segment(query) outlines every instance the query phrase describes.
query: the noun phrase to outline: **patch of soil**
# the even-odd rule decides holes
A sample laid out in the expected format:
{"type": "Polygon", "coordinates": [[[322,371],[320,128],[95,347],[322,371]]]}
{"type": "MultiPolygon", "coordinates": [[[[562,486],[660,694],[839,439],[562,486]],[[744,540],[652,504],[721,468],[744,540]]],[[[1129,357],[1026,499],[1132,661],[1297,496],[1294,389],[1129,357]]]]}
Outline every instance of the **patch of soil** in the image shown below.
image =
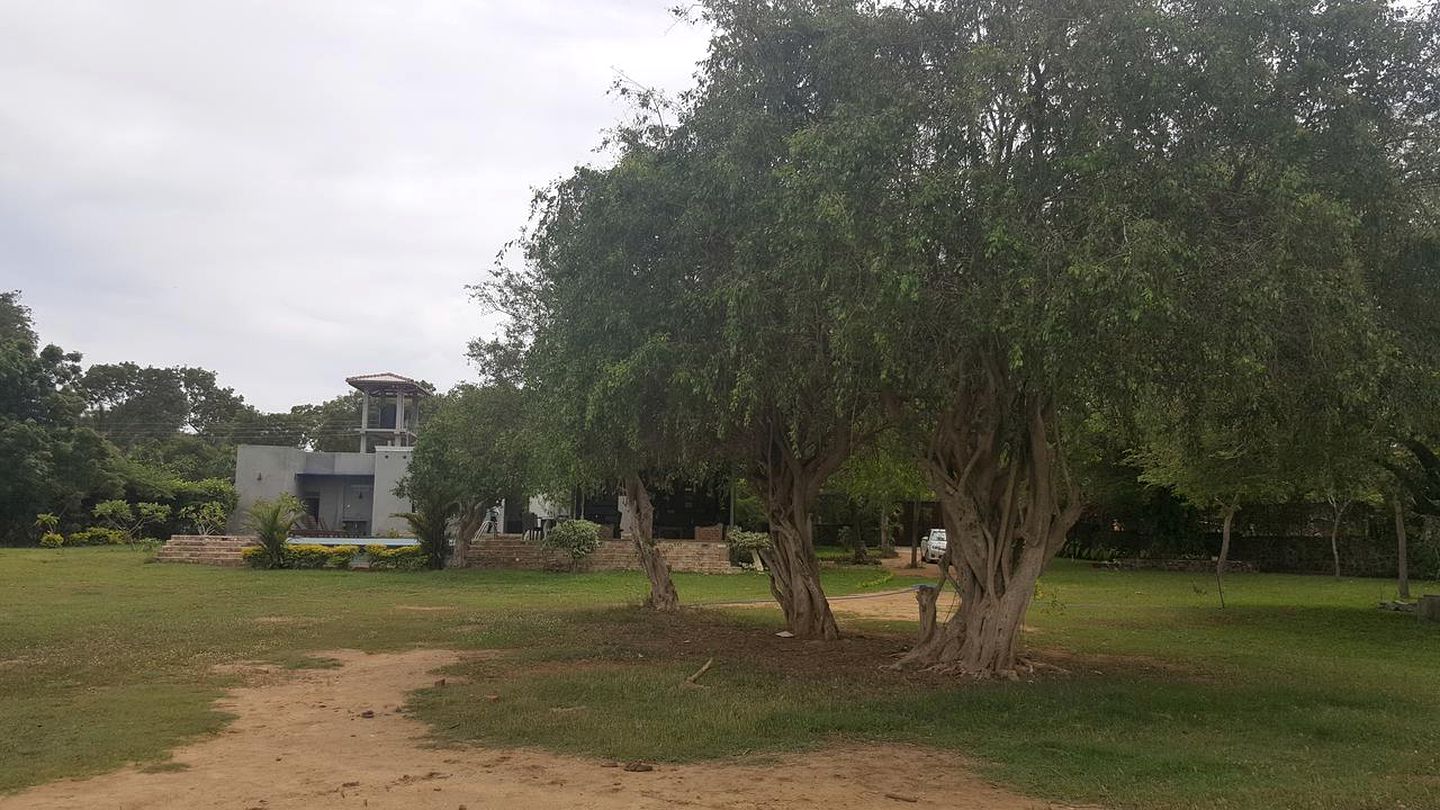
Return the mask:
{"type": "MultiPolygon", "coordinates": [[[[867,677],[874,680],[876,672],[864,673],[864,651],[858,661],[841,650],[846,642],[853,642],[852,649],[859,651],[869,650],[871,670],[887,660],[886,656],[908,647],[913,639],[910,635],[858,634],[846,629],[844,619],[853,618],[908,622],[918,627],[918,609],[913,589],[897,592],[837,597],[830,598],[831,608],[840,620],[845,636],[833,651],[822,645],[809,660],[813,663],[812,672],[843,672],[846,678],[867,677]]],[[[1160,675],[1198,680],[1205,679],[1189,668],[1159,659],[1142,656],[1078,653],[1060,648],[1028,647],[1026,658],[1042,666],[1028,677],[1104,674],[1123,672],[1160,675]]],[[[750,640],[751,646],[759,645],[766,650],[760,657],[742,656],[761,666],[774,650],[797,644],[794,640],[773,640],[755,638],[750,640]]],[[[705,648],[710,649],[714,640],[736,639],[725,631],[725,625],[711,619],[704,632],[705,648]]],[[[953,678],[922,673],[898,673],[883,671],[882,677],[894,680],[903,675],[909,680],[939,679],[953,684],[953,678]]],[[[956,597],[948,592],[940,600],[938,614],[940,622],[946,621],[957,606],[956,597]]],[[[768,608],[779,611],[772,602],[722,605],[716,607],[768,608]]],[[[1025,637],[1032,639],[1042,631],[1026,624],[1022,629],[1025,637]]],[[[738,654],[733,644],[727,652],[738,654]]],[[[771,635],[754,629],[756,635],[771,635]]],[[[732,624],[731,632],[740,627],[732,624]]]]}
{"type": "MultiPolygon", "coordinates": [[[[773,627],[740,622],[707,608],[687,609],[674,614],[658,614],[636,608],[595,612],[587,617],[593,628],[588,636],[605,639],[605,661],[618,661],[642,658],[653,661],[677,661],[698,667],[710,657],[718,664],[737,661],[789,680],[822,681],[888,687],[909,683],[919,686],[954,682],[953,678],[929,672],[906,671],[898,672],[883,668],[907,648],[913,639],[907,634],[870,633],[847,630],[838,641],[824,642],[777,637],[778,624],[773,627]]],[[[769,606],[778,616],[778,610],[772,602],[769,606]]],[[[839,601],[831,604],[838,611],[839,601]]]]}
{"type": "Polygon", "coordinates": [[[887,570],[898,576],[924,578],[933,581],[938,580],[938,566],[933,563],[918,561],[918,567],[910,568],[910,551],[908,546],[903,548],[897,548],[898,557],[881,559],[881,565],[887,570]]]}
{"type": "Polygon", "coordinates": [[[943,807],[955,810],[1040,810],[1057,806],[1019,796],[975,778],[956,755],[910,747],[844,747],[757,764],[654,765],[652,770],[525,750],[502,751],[473,748],[441,751],[424,745],[426,727],[398,712],[408,690],[431,684],[433,670],[461,659],[457,652],[417,650],[398,654],[370,655],[352,651],[323,653],[345,662],[341,670],[302,670],[271,686],[236,689],[218,707],[237,718],[224,733],[174,751],[173,764],[160,771],[132,767],[92,779],[55,782],[0,799],[0,810],[58,810],[62,808],[415,808],[419,810],[581,808],[596,810],[690,806],[730,810],[808,806],[844,810],[881,807],[943,807]]]}

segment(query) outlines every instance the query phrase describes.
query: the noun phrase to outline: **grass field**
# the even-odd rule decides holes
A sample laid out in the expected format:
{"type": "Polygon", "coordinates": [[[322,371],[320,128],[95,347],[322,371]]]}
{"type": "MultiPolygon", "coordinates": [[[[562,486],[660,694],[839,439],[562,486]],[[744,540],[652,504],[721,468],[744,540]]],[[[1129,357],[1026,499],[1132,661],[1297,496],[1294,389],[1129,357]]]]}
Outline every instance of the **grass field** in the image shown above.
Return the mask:
{"type": "MultiPolygon", "coordinates": [[[[849,638],[831,646],[777,639],[774,611],[736,608],[655,619],[632,608],[645,590],[640,575],[455,571],[436,573],[263,572],[145,564],[141,552],[103,549],[0,550],[0,779],[0,791],[163,757],[166,749],[225,723],[209,705],[231,682],[214,665],[260,658],[294,666],[324,665],[315,652],[343,647],[380,651],[424,645],[460,649],[508,649],[510,654],[457,667],[472,682],[416,693],[413,708],[444,740],[529,745],[610,758],[691,760],[815,748],[837,739],[918,743],[966,752],[990,777],[1034,795],[1119,808],[1440,808],[1440,628],[1373,608],[1393,590],[1381,581],[1259,575],[1231,576],[1223,612],[1204,576],[1103,571],[1061,562],[1046,577],[1030,620],[1029,646],[1069,672],[1017,683],[959,684],[930,675],[890,673],[878,667],[905,642],[903,626],[848,622],[849,638]],[[680,688],[683,678],[711,656],[717,661],[700,690],[680,688]]],[[[691,604],[763,598],[768,592],[762,575],[678,576],[682,598],[691,604]]],[[[872,567],[826,571],[832,594],[897,587],[872,567]]]]}

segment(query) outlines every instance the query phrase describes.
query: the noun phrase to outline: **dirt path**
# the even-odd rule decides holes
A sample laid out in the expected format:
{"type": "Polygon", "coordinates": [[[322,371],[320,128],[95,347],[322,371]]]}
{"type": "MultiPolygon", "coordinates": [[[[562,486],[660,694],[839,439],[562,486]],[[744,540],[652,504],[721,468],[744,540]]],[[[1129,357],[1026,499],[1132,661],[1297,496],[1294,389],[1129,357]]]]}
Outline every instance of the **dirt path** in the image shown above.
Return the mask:
{"type": "Polygon", "coordinates": [[[998,789],[969,774],[955,755],[906,747],[847,747],[761,764],[658,765],[652,773],[631,773],[599,762],[524,750],[423,748],[424,725],[396,712],[407,691],[433,682],[432,670],[457,660],[457,653],[420,649],[402,654],[372,655],[348,651],[323,654],[343,661],[341,669],[282,672],[266,669],[254,672],[261,684],[236,690],[219,705],[237,718],[222,734],[175,751],[177,770],[153,773],[130,768],[86,780],[56,782],[0,799],[0,810],[75,808],[238,808],[242,810],[281,810],[285,808],[404,808],[458,810],[552,808],[773,808],[812,807],[829,809],[943,807],[955,810],[1040,810],[1051,806],[998,789]]]}

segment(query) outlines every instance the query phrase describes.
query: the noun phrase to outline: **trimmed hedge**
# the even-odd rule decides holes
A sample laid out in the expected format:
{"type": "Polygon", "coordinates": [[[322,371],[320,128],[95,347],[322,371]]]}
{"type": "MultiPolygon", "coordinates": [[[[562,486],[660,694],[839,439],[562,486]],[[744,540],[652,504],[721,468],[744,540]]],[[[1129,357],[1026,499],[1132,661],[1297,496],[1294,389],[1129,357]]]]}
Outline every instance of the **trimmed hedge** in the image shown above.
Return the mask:
{"type": "MultiPolygon", "coordinates": [[[[294,569],[321,569],[328,568],[347,569],[354,557],[361,551],[356,545],[329,546],[313,544],[292,544],[285,547],[283,567],[294,569]]],[[[266,553],[262,546],[249,546],[242,551],[242,557],[251,567],[263,568],[266,563],[266,553]]]]}
{"type": "Polygon", "coordinates": [[[369,556],[371,569],[413,571],[427,569],[429,560],[427,552],[420,546],[404,546],[392,548],[380,545],[369,545],[364,549],[369,556]]]}
{"type": "Polygon", "coordinates": [[[67,545],[76,546],[96,546],[125,544],[129,539],[123,531],[106,527],[91,527],[71,533],[67,541],[67,545]]]}

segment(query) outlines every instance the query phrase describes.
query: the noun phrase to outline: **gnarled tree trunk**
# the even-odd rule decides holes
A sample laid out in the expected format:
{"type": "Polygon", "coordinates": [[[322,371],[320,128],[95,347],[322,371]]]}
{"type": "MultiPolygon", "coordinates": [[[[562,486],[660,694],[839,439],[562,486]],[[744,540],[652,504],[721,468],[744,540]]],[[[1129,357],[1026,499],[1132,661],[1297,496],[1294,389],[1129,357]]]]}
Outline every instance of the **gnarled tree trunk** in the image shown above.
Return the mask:
{"type": "Polygon", "coordinates": [[[674,611],[679,609],[679,600],[668,562],[658,547],[653,536],[654,506],[646,487],[639,473],[630,473],[624,479],[626,507],[638,558],[650,584],[650,593],[645,602],[646,606],[659,611],[674,611]]]}
{"type": "Polygon", "coordinates": [[[784,613],[788,630],[797,637],[832,640],[839,637],[839,630],[820,581],[819,563],[815,553],[809,513],[826,479],[844,460],[849,446],[831,447],[811,458],[803,459],[797,456],[783,435],[773,433],[761,462],[751,474],[752,482],[762,495],[770,526],[772,548],[761,553],[770,577],[771,591],[784,613]]]}
{"type": "Polygon", "coordinates": [[[472,500],[462,500],[456,521],[456,531],[454,547],[449,565],[453,567],[461,567],[465,565],[469,549],[474,537],[478,534],[484,523],[490,507],[481,505],[472,500]]]}
{"type": "Polygon", "coordinates": [[[949,547],[941,562],[942,582],[954,585],[961,601],[952,618],[919,641],[898,665],[923,666],[980,677],[1013,674],[1017,666],[1020,631],[1040,574],[1064,543],[1082,508],[1077,487],[1071,480],[1054,435],[1056,416],[1045,400],[1008,387],[997,363],[985,365],[983,384],[963,394],[937,424],[925,467],[939,499],[949,547]]]}

